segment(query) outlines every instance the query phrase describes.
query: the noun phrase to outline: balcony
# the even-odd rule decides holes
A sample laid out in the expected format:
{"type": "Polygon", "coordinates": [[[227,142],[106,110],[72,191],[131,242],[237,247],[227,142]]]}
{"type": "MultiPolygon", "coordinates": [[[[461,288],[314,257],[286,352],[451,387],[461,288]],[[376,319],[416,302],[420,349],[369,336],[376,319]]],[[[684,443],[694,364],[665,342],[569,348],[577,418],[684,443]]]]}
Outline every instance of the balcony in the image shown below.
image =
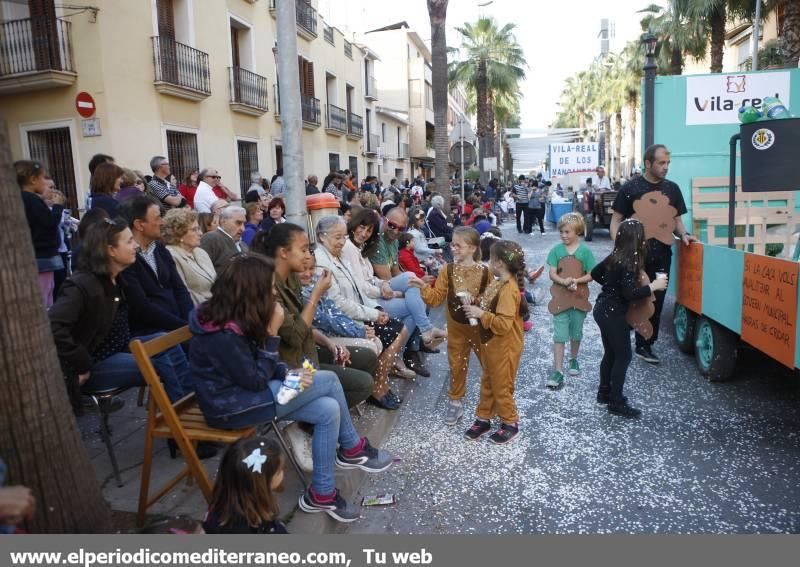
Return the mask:
{"type": "Polygon", "coordinates": [[[372,76],[367,76],[366,80],[365,89],[365,98],[374,101],[378,100],[378,93],[376,79],[372,76]]]}
{"type": "Polygon", "coordinates": [[[240,67],[229,67],[230,104],[232,110],[238,112],[255,116],[262,116],[268,109],[268,85],[267,78],[240,67]]]}
{"type": "Polygon", "coordinates": [[[326,131],[333,134],[340,135],[347,133],[347,114],[345,110],[334,105],[327,104],[326,107],[326,131]]]}
{"type": "Polygon", "coordinates": [[[316,98],[307,96],[301,94],[301,113],[304,126],[311,126],[315,128],[321,125],[321,117],[320,100],[316,98]]]}
{"type": "Polygon", "coordinates": [[[70,86],[76,82],[77,76],[73,63],[70,22],[58,19],[53,22],[40,18],[35,21],[29,18],[0,23],[0,94],[10,94],[70,86]]]}
{"type": "Polygon", "coordinates": [[[363,136],[363,120],[362,116],[352,113],[349,113],[348,127],[347,134],[349,138],[360,140],[363,136]]]}
{"type": "Polygon", "coordinates": [[[324,40],[330,44],[330,45],[335,46],[334,32],[332,27],[324,24],[323,28],[323,32],[324,40]]]}
{"type": "Polygon", "coordinates": [[[201,101],[211,95],[210,86],[209,59],[208,54],[176,41],[168,36],[152,36],[153,46],[155,74],[154,86],[159,93],[195,101],[201,101]]]}
{"type": "MultiPolygon", "coordinates": [[[[309,41],[315,40],[318,36],[318,15],[316,10],[305,0],[295,0],[296,14],[296,21],[299,35],[309,41]]],[[[273,17],[277,18],[276,11],[277,7],[276,4],[278,0],[270,0],[269,9],[273,17]]]]}
{"type": "Polygon", "coordinates": [[[409,155],[409,143],[400,143],[397,158],[399,160],[404,160],[408,159],[409,155]]]}
{"type": "Polygon", "coordinates": [[[380,136],[376,134],[369,134],[368,136],[366,154],[377,154],[380,146],[380,136]]]}

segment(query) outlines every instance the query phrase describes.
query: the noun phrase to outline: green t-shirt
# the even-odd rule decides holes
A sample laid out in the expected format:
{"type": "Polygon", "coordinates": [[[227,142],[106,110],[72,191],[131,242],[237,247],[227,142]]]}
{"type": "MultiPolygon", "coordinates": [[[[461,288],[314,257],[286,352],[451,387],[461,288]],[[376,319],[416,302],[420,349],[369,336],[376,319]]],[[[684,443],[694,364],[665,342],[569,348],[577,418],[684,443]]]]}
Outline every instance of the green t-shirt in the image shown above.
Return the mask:
{"type": "MultiPolygon", "coordinates": [[[[596,266],[596,261],[590,249],[584,243],[580,243],[578,247],[573,255],[582,263],[585,273],[589,273],[596,266]]],[[[561,259],[570,255],[565,245],[562,242],[549,251],[547,259],[547,264],[552,267],[557,267],[561,259]]]]}
{"type": "Polygon", "coordinates": [[[399,243],[398,239],[392,242],[386,241],[384,236],[382,233],[378,241],[378,246],[374,254],[369,258],[371,263],[374,265],[388,265],[390,268],[398,263],[399,243]]]}

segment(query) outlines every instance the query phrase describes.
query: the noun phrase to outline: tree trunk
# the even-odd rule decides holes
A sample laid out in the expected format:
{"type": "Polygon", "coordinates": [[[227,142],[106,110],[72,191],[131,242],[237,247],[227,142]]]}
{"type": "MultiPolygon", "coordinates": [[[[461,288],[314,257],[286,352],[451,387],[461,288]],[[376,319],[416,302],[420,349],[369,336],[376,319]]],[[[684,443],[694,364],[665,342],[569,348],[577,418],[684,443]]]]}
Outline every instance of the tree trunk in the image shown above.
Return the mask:
{"type": "Polygon", "coordinates": [[[681,50],[677,48],[673,48],[671,52],[671,58],[670,63],[671,75],[677,76],[682,74],[683,64],[683,56],[681,50]]]}
{"type": "Polygon", "coordinates": [[[604,138],[605,166],[606,171],[610,174],[613,160],[611,137],[611,114],[605,111],[603,115],[604,132],[605,132],[604,138]]]}
{"type": "Polygon", "coordinates": [[[614,173],[615,178],[621,178],[622,164],[621,154],[622,148],[623,127],[621,110],[618,110],[615,114],[616,118],[615,123],[615,150],[614,173]]]}
{"type": "Polygon", "coordinates": [[[494,156],[493,129],[493,116],[491,112],[488,87],[487,65],[485,61],[480,61],[478,65],[478,70],[477,91],[476,95],[477,101],[477,135],[480,143],[479,154],[480,181],[484,185],[488,183],[489,177],[489,172],[484,169],[484,163],[483,158],[494,156]]]}
{"type": "Polygon", "coordinates": [[[449,0],[428,0],[428,8],[431,26],[432,78],[432,91],[434,111],[435,183],[437,190],[445,199],[445,203],[449,203],[450,199],[449,166],[449,141],[447,127],[448,101],[448,82],[446,28],[446,13],[449,0]]]}
{"type": "Polygon", "coordinates": [[[0,233],[0,302],[4,309],[0,322],[0,454],[8,466],[10,484],[30,487],[37,501],[35,517],[24,527],[34,533],[108,533],[111,528],[110,512],[103,498],[91,463],[77,427],[54,346],[49,323],[37,285],[37,273],[30,233],[13,172],[9,141],[5,123],[0,121],[0,223],[4,228],[0,233]]]}
{"type": "Polygon", "coordinates": [[[638,121],[637,110],[638,112],[636,99],[632,99],[628,101],[629,109],[629,118],[630,122],[629,126],[630,130],[629,143],[628,162],[626,167],[625,176],[630,176],[633,168],[636,167],[636,130],[638,121]]]}
{"type": "Polygon", "coordinates": [[[714,9],[710,16],[711,32],[710,54],[711,64],[710,69],[711,73],[722,73],[723,67],[724,46],[725,40],[726,10],[725,3],[720,1],[714,9]]]}
{"type": "Polygon", "coordinates": [[[795,0],[789,0],[784,3],[784,21],[781,32],[781,47],[783,52],[784,62],[784,66],[788,68],[797,68],[800,57],[800,3],[795,0]]]}

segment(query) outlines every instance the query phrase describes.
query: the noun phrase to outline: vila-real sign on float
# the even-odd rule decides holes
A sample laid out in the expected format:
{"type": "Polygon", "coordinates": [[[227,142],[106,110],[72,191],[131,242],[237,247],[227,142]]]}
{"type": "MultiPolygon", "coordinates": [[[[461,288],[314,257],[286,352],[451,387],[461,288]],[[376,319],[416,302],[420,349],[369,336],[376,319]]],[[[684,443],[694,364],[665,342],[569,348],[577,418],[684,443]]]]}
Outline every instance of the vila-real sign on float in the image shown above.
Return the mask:
{"type": "Polygon", "coordinates": [[[593,172],[598,165],[599,147],[597,142],[588,142],[586,143],[575,143],[549,144],[549,151],[550,178],[566,176],[570,173],[577,172],[593,172]]]}
{"type": "Polygon", "coordinates": [[[727,74],[719,74],[703,76],[690,76],[686,78],[686,125],[739,124],[738,112],[740,107],[751,105],[760,110],[764,97],[777,97],[787,105],[790,99],[790,72],[775,72],[727,74]]]}

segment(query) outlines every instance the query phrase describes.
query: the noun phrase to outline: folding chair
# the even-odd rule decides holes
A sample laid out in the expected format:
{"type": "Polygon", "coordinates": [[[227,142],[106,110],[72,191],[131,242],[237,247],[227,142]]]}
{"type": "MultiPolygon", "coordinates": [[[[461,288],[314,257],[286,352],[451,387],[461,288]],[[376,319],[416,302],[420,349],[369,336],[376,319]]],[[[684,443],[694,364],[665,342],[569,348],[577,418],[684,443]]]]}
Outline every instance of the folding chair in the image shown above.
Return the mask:
{"type": "MultiPolygon", "coordinates": [[[[184,478],[196,482],[207,502],[210,502],[213,486],[196,452],[197,443],[203,441],[231,444],[242,438],[250,437],[256,433],[256,427],[233,430],[218,429],[208,426],[193,392],[172,404],[152,363],[152,357],[191,339],[192,335],[187,326],[143,343],[139,338],[130,342],[130,349],[150,390],[148,401],[148,419],[145,437],[144,456],[137,517],[137,526],[143,525],[146,510],[166,495],[184,478]],[[154,496],[150,497],[150,480],[154,442],[155,438],[174,439],[186,463],[186,467],[175,477],[164,485],[154,496]]],[[[268,426],[274,429],[283,450],[289,457],[305,486],[305,477],[288,448],[275,418],[268,426]]]]}

